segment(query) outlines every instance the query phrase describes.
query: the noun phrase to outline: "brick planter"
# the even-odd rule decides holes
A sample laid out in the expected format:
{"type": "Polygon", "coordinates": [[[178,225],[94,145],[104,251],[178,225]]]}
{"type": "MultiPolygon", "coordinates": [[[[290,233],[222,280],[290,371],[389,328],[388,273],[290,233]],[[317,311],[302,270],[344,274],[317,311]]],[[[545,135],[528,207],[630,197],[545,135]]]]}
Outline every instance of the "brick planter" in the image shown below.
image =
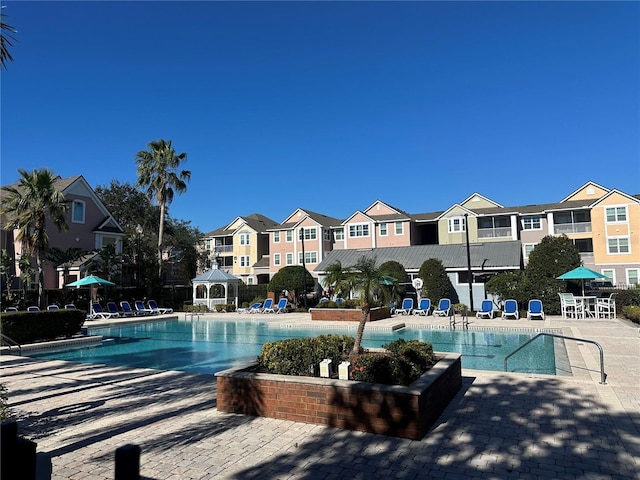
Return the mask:
{"type": "Polygon", "coordinates": [[[434,423],[461,387],[461,355],[454,353],[441,353],[437,364],[409,386],[393,386],[354,381],[267,374],[250,372],[252,365],[217,372],[217,407],[218,411],[253,415],[329,426],[352,430],[362,431],[419,440],[434,423]]]}
{"type": "MultiPolygon", "coordinates": [[[[359,322],[362,316],[362,309],[348,309],[326,308],[310,308],[311,320],[320,321],[348,321],[359,322]]],[[[368,316],[367,321],[375,321],[391,317],[390,312],[388,308],[372,308],[368,316]]]]}

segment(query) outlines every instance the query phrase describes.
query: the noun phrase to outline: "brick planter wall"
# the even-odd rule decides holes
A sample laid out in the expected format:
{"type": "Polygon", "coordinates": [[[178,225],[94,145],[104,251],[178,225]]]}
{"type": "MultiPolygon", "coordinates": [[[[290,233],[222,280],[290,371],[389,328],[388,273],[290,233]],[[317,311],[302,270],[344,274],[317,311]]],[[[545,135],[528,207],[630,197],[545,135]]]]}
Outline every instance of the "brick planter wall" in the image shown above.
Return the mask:
{"type": "MultiPolygon", "coordinates": [[[[326,308],[310,308],[311,320],[326,321],[348,321],[359,322],[362,316],[362,309],[348,309],[326,308]]],[[[375,321],[391,317],[390,312],[388,308],[371,308],[367,321],[375,321]]]]}
{"type": "Polygon", "coordinates": [[[219,411],[269,417],[381,434],[418,440],[423,437],[461,387],[461,355],[452,353],[437,354],[440,360],[435,366],[409,386],[392,386],[353,381],[266,374],[248,371],[251,366],[226,370],[217,373],[217,407],[219,411]]]}

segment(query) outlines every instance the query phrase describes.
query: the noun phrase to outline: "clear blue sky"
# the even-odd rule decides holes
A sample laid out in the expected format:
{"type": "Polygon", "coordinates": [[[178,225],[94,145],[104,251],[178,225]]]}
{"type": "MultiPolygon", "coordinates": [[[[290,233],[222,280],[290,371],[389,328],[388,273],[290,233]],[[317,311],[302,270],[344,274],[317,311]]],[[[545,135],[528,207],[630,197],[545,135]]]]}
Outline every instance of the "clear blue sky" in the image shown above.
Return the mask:
{"type": "Polygon", "coordinates": [[[189,154],[185,167],[193,172],[187,193],[174,199],[169,214],[206,232],[224,225],[238,216],[259,212],[281,223],[298,206],[342,219],[378,199],[413,214],[445,209],[476,191],[504,205],[557,202],[589,180],[633,194],[640,193],[640,2],[7,2],[4,11],[19,40],[11,50],[15,60],[1,75],[1,184],[17,180],[17,169],[50,168],[64,177],[82,174],[92,186],[136,181],[135,153],[157,138],[172,140],[176,151],[189,154]]]}

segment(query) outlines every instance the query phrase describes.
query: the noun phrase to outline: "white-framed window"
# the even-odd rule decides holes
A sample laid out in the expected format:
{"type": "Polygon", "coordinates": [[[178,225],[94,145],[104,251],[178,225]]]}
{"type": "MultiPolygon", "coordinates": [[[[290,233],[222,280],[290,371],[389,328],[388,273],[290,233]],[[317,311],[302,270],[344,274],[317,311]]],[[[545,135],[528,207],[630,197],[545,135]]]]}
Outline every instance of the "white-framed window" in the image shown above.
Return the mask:
{"type": "Polygon", "coordinates": [[[627,277],[626,281],[628,285],[638,285],[640,282],[640,269],[634,268],[636,269],[626,269],[626,277],[627,277]]]}
{"type": "MultiPolygon", "coordinates": [[[[305,252],[304,256],[305,260],[305,264],[313,264],[317,263],[317,252],[313,251],[309,252],[305,252]]],[[[298,252],[298,260],[299,264],[302,264],[302,252],[298,252]]]]}
{"type": "Polygon", "coordinates": [[[287,230],[286,232],[285,241],[288,242],[292,242],[293,240],[293,231],[291,230],[287,230]]]}
{"type": "Polygon", "coordinates": [[[448,232],[451,233],[465,232],[466,225],[465,224],[465,218],[461,216],[451,217],[448,220],[448,232]]]}
{"type": "Polygon", "coordinates": [[[624,222],[628,221],[627,220],[627,206],[619,206],[617,207],[608,207],[605,209],[606,223],[624,222]]]}
{"type": "Polygon", "coordinates": [[[388,234],[388,224],[386,223],[381,223],[379,227],[380,235],[381,236],[387,236],[388,234]]]}
{"type": "Polygon", "coordinates": [[[531,252],[534,248],[535,248],[536,244],[523,244],[523,250],[524,258],[527,259],[528,259],[531,252]]]}
{"type": "Polygon", "coordinates": [[[71,217],[72,223],[78,223],[85,224],[85,202],[80,200],[73,200],[72,204],[72,208],[71,217]]]}
{"type": "Polygon", "coordinates": [[[286,253],[286,265],[293,265],[293,253],[286,253]]]}
{"type": "Polygon", "coordinates": [[[211,239],[207,239],[206,241],[205,239],[205,250],[208,252],[212,251],[211,250],[211,239]]]}
{"type": "Polygon", "coordinates": [[[369,232],[369,224],[357,224],[353,225],[349,225],[349,236],[350,238],[355,237],[367,237],[370,235],[369,232]]]}
{"type": "Polygon", "coordinates": [[[615,269],[602,269],[601,272],[610,281],[614,286],[616,283],[615,269]]]}
{"type": "Polygon", "coordinates": [[[280,266],[281,264],[281,254],[279,253],[275,253],[274,256],[274,265],[276,266],[280,266]]]}
{"type": "Polygon", "coordinates": [[[625,254],[630,253],[629,244],[629,237],[616,237],[608,239],[608,254],[625,254]]]}
{"type": "Polygon", "coordinates": [[[404,226],[403,222],[395,222],[395,235],[399,236],[404,234],[404,226]]]}
{"type": "Polygon", "coordinates": [[[334,240],[337,241],[343,241],[344,239],[344,230],[343,228],[339,228],[334,230],[334,240]]]}
{"type": "Polygon", "coordinates": [[[307,227],[303,229],[304,233],[304,240],[315,240],[317,237],[317,229],[314,227],[308,228],[310,227],[307,227]]]}
{"type": "Polygon", "coordinates": [[[243,267],[249,267],[250,265],[250,256],[246,255],[241,255],[240,258],[240,266],[243,267]]]}
{"type": "Polygon", "coordinates": [[[273,240],[274,238],[274,243],[280,243],[280,231],[276,231],[274,233],[273,240]]]}
{"type": "Polygon", "coordinates": [[[328,229],[323,229],[323,237],[324,241],[330,241],[331,239],[331,231],[328,229]]]}
{"type": "Polygon", "coordinates": [[[521,219],[522,225],[522,230],[542,230],[542,222],[540,216],[526,216],[521,219]]]}
{"type": "Polygon", "coordinates": [[[248,233],[240,233],[239,235],[240,245],[249,245],[250,243],[250,234],[248,233]]]}
{"type": "Polygon", "coordinates": [[[253,285],[254,283],[254,278],[252,277],[248,277],[247,280],[247,285],[253,285]]]}

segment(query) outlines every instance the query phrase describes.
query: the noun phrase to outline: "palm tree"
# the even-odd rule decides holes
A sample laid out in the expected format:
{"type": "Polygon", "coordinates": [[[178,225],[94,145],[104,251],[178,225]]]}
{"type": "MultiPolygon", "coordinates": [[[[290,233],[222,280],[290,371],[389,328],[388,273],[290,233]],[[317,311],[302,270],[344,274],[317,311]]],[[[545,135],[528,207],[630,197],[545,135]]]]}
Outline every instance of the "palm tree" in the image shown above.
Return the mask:
{"type": "Polygon", "coordinates": [[[396,285],[397,281],[388,276],[385,272],[376,265],[376,258],[368,258],[362,257],[353,267],[345,269],[337,262],[328,267],[329,279],[329,284],[336,286],[336,290],[350,288],[359,295],[361,302],[362,317],[359,323],[353,348],[350,357],[354,357],[360,353],[362,339],[368,315],[372,306],[384,304],[390,295],[390,288],[396,285]]]}
{"type": "MultiPolygon", "coordinates": [[[[13,45],[12,41],[17,41],[13,35],[10,34],[17,33],[17,30],[13,27],[5,23],[4,18],[7,15],[0,13],[0,64],[2,68],[7,69],[7,61],[13,61],[13,58],[9,51],[8,47],[12,47],[13,45]]],[[[2,5],[0,8],[4,9],[7,5],[2,5]]]]}
{"type": "Polygon", "coordinates": [[[187,153],[176,154],[170,142],[161,139],[157,141],[153,141],[148,144],[149,151],[141,151],[136,154],[137,170],[138,177],[137,186],[146,189],[146,194],[149,199],[157,201],[160,208],[160,217],[157,248],[158,264],[158,276],[162,277],[162,247],[166,212],[167,206],[173,201],[174,191],[180,195],[187,190],[186,182],[190,180],[191,172],[187,170],[178,170],[181,162],[187,158],[187,153]]]}
{"type": "Polygon", "coordinates": [[[0,211],[7,216],[7,221],[3,227],[6,231],[17,230],[16,240],[22,241],[23,251],[35,256],[37,269],[38,287],[38,300],[40,307],[44,309],[44,275],[43,271],[44,253],[48,249],[49,238],[46,227],[49,219],[61,231],[68,230],[65,215],[69,205],[65,200],[62,192],[56,189],[54,184],[57,178],[51,170],[45,168],[41,170],[35,170],[31,173],[21,169],[18,170],[20,177],[17,184],[5,188],[0,211]]]}

